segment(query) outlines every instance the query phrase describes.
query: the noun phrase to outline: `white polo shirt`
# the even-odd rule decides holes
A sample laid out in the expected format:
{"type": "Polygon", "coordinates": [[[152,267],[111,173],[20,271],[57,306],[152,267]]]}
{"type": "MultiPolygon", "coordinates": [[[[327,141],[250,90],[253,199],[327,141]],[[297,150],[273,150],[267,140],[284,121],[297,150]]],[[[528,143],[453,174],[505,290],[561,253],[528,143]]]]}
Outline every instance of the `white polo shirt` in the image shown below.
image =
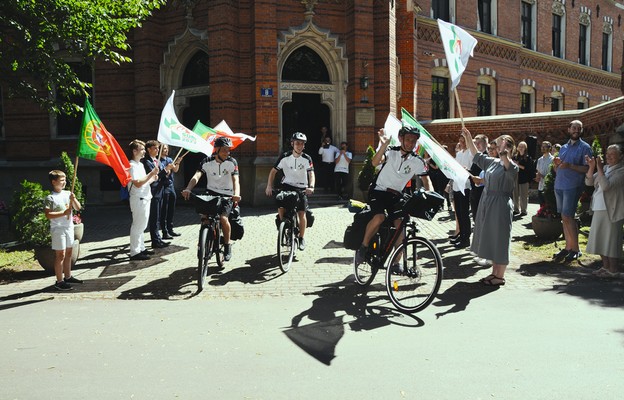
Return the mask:
{"type": "Polygon", "coordinates": [[[377,177],[375,183],[375,190],[385,191],[388,189],[399,192],[403,190],[412,177],[426,174],[428,170],[427,164],[424,159],[412,152],[402,156],[400,146],[396,146],[387,148],[385,155],[385,160],[377,177]]]}

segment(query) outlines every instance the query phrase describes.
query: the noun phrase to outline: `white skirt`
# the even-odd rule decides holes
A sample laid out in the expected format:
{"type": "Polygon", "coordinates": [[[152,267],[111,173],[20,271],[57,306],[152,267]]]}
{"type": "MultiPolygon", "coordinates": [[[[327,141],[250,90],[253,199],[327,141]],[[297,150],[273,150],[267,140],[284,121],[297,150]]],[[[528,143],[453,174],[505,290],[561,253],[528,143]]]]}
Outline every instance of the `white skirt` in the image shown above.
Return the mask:
{"type": "Polygon", "coordinates": [[[622,258],[623,234],[622,228],[624,224],[624,220],[613,223],[610,220],[606,210],[594,211],[591,224],[586,251],[587,253],[600,255],[612,258],[622,258]]]}

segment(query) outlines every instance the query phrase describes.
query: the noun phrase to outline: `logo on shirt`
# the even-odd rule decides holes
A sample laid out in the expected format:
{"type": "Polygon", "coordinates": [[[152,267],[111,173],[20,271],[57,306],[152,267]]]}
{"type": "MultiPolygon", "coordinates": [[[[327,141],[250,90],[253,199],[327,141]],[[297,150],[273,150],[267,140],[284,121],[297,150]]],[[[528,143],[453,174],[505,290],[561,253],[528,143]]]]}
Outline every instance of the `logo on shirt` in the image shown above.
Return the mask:
{"type": "Polygon", "coordinates": [[[410,174],[412,170],[410,166],[408,165],[407,165],[403,167],[403,173],[406,174],[410,174]]]}

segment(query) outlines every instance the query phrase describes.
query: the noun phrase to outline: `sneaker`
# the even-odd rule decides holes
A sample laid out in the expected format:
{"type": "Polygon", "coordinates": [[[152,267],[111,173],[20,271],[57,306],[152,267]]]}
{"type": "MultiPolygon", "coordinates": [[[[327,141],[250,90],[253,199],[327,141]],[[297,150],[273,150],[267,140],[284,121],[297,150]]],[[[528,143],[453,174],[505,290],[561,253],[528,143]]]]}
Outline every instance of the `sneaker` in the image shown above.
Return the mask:
{"type": "Polygon", "coordinates": [[[305,250],[306,245],[303,237],[299,237],[298,240],[298,249],[301,251],[305,250]]]}
{"type": "Polygon", "coordinates": [[[231,258],[232,257],[231,244],[225,244],[224,247],[224,261],[229,261],[231,258]]]}
{"type": "Polygon", "coordinates": [[[565,257],[564,260],[564,262],[571,262],[578,259],[582,254],[581,252],[570,251],[565,257]]]}
{"type": "Polygon", "coordinates": [[[54,288],[57,290],[62,291],[66,291],[71,290],[73,289],[71,285],[68,283],[64,281],[60,281],[62,282],[57,282],[54,284],[54,288]]]}
{"type": "Polygon", "coordinates": [[[365,261],[366,257],[367,247],[361,246],[356,252],[354,262],[356,266],[361,264],[365,261]]]}
{"type": "Polygon", "coordinates": [[[404,271],[403,270],[401,263],[397,262],[395,263],[393,263],[390,268],[390,272],[393,274],[400,274],[404,271]]]}
{"type": "Polygon", "coordinates": [[[558,262],[562,260],[567,256],[570,251],[566,249],[563,249],[557,253],[553,255],[553,260],[558,262]]]}
{"type": "Polygon", "coordinates": [[[470,240],[468,239],[464,240],[461,240],[453,243],[454,247],[457,249],[461,249],[470,247],[470,240]]]}
{"type": "Polygon", "coordinates": [[[152,250],[148,250],[146,249],[144,250],[139,254],[148,255],[146,256],[155,255],[155,252],[152,250]]]}
{"type": "Polygon", "coordinates": [[[78,279],[72,276],[68,277],[70,278],[64,278],[64,282],[72,284],[82,284],[83,282],[83,280],[78,279]]]}
{"type": "Polygon", "coordinates": [[[181,234],[173,231],[171,230],[170,229],[169,234],[174,237],[178,237],[182,235],[181,234]]]}

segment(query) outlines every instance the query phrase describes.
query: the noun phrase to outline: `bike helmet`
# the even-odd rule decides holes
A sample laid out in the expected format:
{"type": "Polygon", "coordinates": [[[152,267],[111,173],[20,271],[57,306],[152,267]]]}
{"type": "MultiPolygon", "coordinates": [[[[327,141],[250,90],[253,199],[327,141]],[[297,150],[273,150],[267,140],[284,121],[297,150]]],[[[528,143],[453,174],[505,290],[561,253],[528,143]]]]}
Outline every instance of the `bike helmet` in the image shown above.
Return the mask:
{"type": "Polygon", "coordinates": [[[403,126],[399,131],[399,136],[403,136],[407,134],[411,134],[417,136],[417,140],[420,136],[420,132],[419,129],[414,127],[408,126],[403,126]]]}
{"type": "Polygon", "coordinates": [[[217,137],[214,143],[214,147],[230,147],[232,146],[232,142],[230,138],[224,137],[217,137]]]}
{"type": "Polygon", "coordinates": [[[307,142],[307,138],[306,135],[300,132],[296,132],[292,134],[291,141],[298,140],[305,142],[307,142]]]}

